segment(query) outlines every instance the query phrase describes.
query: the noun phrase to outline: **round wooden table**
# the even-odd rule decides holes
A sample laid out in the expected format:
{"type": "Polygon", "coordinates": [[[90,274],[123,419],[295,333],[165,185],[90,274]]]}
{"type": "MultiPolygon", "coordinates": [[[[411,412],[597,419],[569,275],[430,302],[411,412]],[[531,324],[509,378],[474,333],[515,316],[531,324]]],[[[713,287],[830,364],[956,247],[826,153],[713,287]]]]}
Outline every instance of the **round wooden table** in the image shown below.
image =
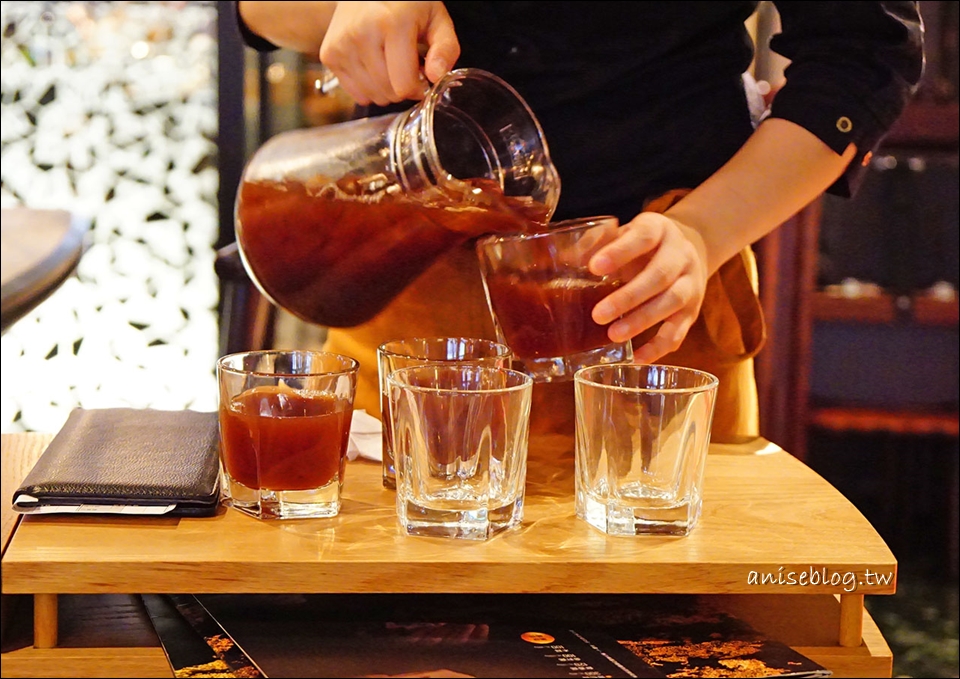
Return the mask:
{"type": "Polygon", "coordinates": [[[72,274],[84,250],[84,237],[89,228],[89,221],[63,210],[48,210],[17,207],[2,210],[2,287],[0,293],[2,300],[2,333],[42,302],[72,274]]]}

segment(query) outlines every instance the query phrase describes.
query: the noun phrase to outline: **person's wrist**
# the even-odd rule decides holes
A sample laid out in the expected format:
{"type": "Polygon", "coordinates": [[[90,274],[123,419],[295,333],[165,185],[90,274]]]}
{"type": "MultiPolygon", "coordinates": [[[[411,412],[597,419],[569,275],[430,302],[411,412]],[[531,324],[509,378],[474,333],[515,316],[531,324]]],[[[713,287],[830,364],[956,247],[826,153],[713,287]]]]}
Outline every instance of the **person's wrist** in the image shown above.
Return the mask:
{"type": "Polygon", "coordinates": [[[708,277],[718,270],[726,258],[721,255],[715,255],[704,232],[705,228],[693,214],[676,208],[680,206],[679,202],[663,214],[673,222],[695,249],[708,277]]]}

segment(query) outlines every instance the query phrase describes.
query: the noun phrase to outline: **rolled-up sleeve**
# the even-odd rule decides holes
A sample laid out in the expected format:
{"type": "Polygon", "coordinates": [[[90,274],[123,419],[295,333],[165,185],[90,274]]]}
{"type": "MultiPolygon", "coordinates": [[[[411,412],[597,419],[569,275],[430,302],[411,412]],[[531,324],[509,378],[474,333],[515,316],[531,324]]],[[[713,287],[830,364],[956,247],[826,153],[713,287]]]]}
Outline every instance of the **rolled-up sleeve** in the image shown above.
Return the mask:
{"type": "Polygon", "coordinates": [[[917,2],[846,2],[774,2],[780,15],[782,30],[770,42],[770,49],[791,60],[785,71],[786,82],[773,99],[769,116],[790,120],[809,130],[840,155],[853,142],[858,152],[844,174],[828,191],[840,195],[852,195],[862,178],[864,157],[875,149],[900,115],[919,84],[923,69],[923,27],[917,2]]]}

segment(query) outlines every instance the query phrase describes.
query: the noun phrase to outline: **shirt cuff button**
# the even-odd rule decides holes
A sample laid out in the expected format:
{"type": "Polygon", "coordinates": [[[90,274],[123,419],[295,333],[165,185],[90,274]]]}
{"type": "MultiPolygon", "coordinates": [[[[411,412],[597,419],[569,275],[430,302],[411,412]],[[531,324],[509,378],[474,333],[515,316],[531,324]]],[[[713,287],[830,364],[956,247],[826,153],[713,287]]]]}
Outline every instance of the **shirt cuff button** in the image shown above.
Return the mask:
{"type": "Polygon", "coordinates": [[[843,116],[838,118],[836,122],[836,127],[840,132],[845,133],[849,133],[853,127],[853,123],[847,116],[843,116]]]}

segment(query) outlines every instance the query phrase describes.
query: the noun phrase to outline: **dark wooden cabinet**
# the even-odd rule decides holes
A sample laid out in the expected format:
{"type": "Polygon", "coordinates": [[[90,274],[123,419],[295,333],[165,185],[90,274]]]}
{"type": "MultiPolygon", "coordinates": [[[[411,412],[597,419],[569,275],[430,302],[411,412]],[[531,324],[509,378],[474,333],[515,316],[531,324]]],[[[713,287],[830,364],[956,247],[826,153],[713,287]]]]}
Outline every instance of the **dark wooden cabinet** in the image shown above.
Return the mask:
{"type": "Polygon", "coordinates": [[[864,285],[864,295],[849,296],[835,286],[824,287],[817,284],[822,202],[818,200],[757,245],[761,282],[761,295],[768,326],[768,342],[757,358],[757,377],[761,403],[761,434],[803,459],[807,458],[809,429],[813,427],[839,431],[884,431],[901,434],[958,436],[958,299],[934,298],[926,288],[900,293],[864,285]]]}

